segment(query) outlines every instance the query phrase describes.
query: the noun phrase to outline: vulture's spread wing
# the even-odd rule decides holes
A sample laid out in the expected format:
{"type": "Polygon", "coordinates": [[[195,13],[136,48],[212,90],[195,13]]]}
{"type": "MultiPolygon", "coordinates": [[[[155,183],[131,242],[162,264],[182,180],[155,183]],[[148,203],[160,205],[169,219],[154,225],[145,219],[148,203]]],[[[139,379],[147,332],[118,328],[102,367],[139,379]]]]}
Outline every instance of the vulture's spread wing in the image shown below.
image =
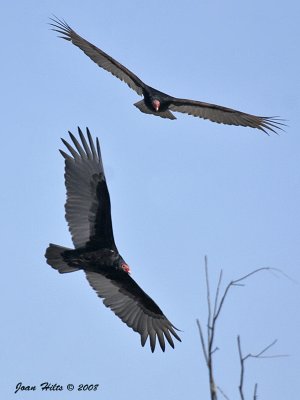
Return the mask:
{"type": "Polygon", "coordinates": [[[265,117],[257,116],[245,113],[232,109],[216,105],[198,101],[183,99],[173,98],[171,103],[169,109],[176,112],[186,113],[193,116],[208,119],[213,122],[225,124],[256,128],[261,130],[268,134],[268,130],[276,133],[276,129],[283,129],[279,126],[285,125],[276,117],[265,117]]]}
{"type": "Polygon", "coordinates": [[[134,90],[137,94],[142,95],[145,84],[133,73],[120,63],[107,54],[103,51],[92,44],[80,36],[64,21],[60,20],[57,18],[49,18],[54,22],[49,25],[53,25],[53,30],[63,35],[61,38],[68,40],[78,47],[92,60],[100,67],[104,69],[126,83],[130,88],[134,90]]]}
{"type": "Polygon", "coordinates": [[[115,248],[112,226],[110,200],[105,178],[98,139],[96,140],[96,149],[90,133],[87,127],[88,144],[79,127],[78,130],[82,145],[77,140],[69,131],[74,147],[63,139],[61,139],[71,154],[71,156],[60,150],[61,153],[65,159],[65,183],[67,191],[67,200],[65,206],[67,220],[74,245],[77,248],[88,245],[92,245],[95,249],[104,247],[111,248],[115,248]]]}
{"type": "Polygon", "coordinates": [[[162,350],[165,351],[165,337],[169,343],[174,349],[174,343],[171,334],[178,340],[181,341],[175,330],[176,329],[156,304],[138,285],[126,272],[122,271],[111,270],[104,275],[94,272],[85,271],[87,279],[92,287],[97,293],[100,298],[103,298],[103,303],[108,307],[126,324],[141,335],[141,344],[144,346],[148,337],[150,338],[150,344],[152,352],[154,351],[157,337],[162,350]]]}

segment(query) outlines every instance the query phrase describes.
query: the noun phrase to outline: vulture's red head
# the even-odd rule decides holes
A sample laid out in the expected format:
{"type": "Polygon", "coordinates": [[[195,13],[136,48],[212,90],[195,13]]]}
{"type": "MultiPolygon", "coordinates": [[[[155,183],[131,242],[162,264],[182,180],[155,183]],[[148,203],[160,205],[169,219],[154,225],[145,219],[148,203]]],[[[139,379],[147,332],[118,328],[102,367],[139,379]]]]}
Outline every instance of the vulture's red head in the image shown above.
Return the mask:
{"type": "Polygon", "coordinates": [[[130,268],[126,263],[122,263],[121,266],[121,267],[126,273],[130,274],[131,273],[131,269],[130,268]]]}
{"type": "Polygon", "coordinates": [[[155,111],[159,111],[160,107],[160,101],[156,99],[155,98],[152,102],[152,105],[155,110],[155,111]]]}

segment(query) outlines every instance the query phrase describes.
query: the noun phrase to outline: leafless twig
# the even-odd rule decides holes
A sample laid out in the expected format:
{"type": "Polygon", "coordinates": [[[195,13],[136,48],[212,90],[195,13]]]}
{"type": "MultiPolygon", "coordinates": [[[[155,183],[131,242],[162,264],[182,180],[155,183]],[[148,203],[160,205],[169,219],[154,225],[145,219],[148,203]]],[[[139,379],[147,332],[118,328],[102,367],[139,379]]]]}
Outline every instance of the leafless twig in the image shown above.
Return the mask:
{"type": "Polygon", "coordinates": [[[231,400],[229,398],[219,386],[217,386],[217,388],[219,391],[223,396],[226,400],[231,400]]]}
{"type": "Polygon", "coordinates": [[[254,390],[253,400],[257,400],[257,391],[258,385],[259,384],[255,383],[254,390]]]}
{"type": "MultiPolygon", "coordinates": [[[[205,268],[206,290],[207,308],[208,312],[207,319],[207,333],[206,341],[200,321],[197,319],[197,324],[199,332],[202,350],[209,373],[209,383],[211,400],[217,400],[217,389],[222,394],[225,399],[229,400],[229,399],[220,387],[217,387],[214,376],[213,361],[213,355],[218,348],[214,346],[214,343],[216,331],[216,325],[224,304],[226,298],[231,288],[235,286],[244,286],[244,281],[253,275],[263,271],[271,271],[275,269],[267,267],[259,268],[235,280],[233,280],[226,286],[222,295],[220,295],[223,273],[221,269],[214,297],[213,306],[212,305],[210,284],[209,279],[207,258],[205,255],[205,268]]],[[[241,373],[242,385],[240,381],[241,388],[240,392],[243,396],[244,362],[248,357],[263,358],[263,355],[269,348],[275,344],[275,342],[256,355],[249,354],[243,358],[240,352],[241,368],[241,373]]],[[[254,394],[254,400],[257,396],[257,386],[256,384],[254,394]]],[[[240,344],[239,345],[239,351],[241,351],[240,344]]]]}
{"type": "MultiPolygon", "coordinates": [[[[278,342],[275,340],[270,344],[267,346],[262,350],[256,354],[249,353],[245,356],[243,356],[241,346],[241,342],[239,334],[237,337],[238,349],[240,364],[241,365],[240,376],[239,388],[240,396],[241,400],[245,400],[243,386],[244,382],[245,362],[247,359],[252,358],[262,359],[263,358],[270,358],[287,357],[287,355],[276,355],[264,356],[263,354],[265,353],[278,342]]],[[[255,385],[253,399],[256,400],[257,398],[257,382],[255,385]]]]}
{"type": "Polygon", "coordinates": [[[201,326],[199,319],[196,320],[199,332],[202,348],[204,356],[207,365],[208,367],[208,357],[205,344],[204,338],[201,326]]]}

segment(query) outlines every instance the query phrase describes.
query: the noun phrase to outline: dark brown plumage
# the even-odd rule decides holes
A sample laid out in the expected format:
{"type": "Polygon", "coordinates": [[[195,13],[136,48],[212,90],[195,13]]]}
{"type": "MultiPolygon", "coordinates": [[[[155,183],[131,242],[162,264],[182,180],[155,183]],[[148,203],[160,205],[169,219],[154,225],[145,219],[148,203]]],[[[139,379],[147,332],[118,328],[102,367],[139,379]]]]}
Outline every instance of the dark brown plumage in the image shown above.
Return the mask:
{"type": "Polygon", "coordinates": [[[98,138],[95,146],[89,131],[87,127],[87,141],[79,128],[78,129],[81,143],[69,132],[73,145],[62,139],[70,154],[60,151],[65,160],[65,181],[67,192],[67,200],[65,206],[66,218],[75,248],[71,249],[52,244],[47,248],[45,256],[49,265],[61,273],[65,273],[83,270],[89,283],[103,301],[120,319],[141,336],[141,343],[143,347],[148,337],[150,338],[150,346],[153,353],[157,337],[161,348],[165,351],[165,338],[174,349],[172,336],[181,341],[175,330],[176,329],[153,300],[146,294],[130,276],[130,269],[119,253],[114,240],[111,216],[110,199],[104,172],[98,138]]]}
{"type": "Polygon", "coordinates": [[[64,21],[51,17],[53,30],[63,35],[61,38],[68,40],[78,47],[92,60],[100,67],[106,70],[124,82],[139,95],[144,96],[144,99],[134,104],[141,112],[158,116],[170,119],[177,119],[170,111],[185,113],[197,117],[208,119],[213,122],[225,124],[256,128],[261,130],[268,134],[268,130],[276,133],[276,129],[282,129],[283,124],[279,118],[275,117],[267,117],[257,116],[221,106],[204,102],[178,98],[170,96],[151,87],[146,84],[132,72],[120,63],[104,52],[80,36],[64,21]]]}

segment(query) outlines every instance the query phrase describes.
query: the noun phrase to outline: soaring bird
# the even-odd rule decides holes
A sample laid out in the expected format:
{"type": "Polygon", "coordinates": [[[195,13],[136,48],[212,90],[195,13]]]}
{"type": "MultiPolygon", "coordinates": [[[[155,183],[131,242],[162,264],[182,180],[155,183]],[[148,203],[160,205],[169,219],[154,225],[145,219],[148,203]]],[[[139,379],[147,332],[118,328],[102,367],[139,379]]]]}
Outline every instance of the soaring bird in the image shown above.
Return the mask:
{"type": "Polygon", "coordinates": [[[132,278],[130,268],[119,253],[114,240],[111,216],[110,198],[105,177],[98,138],[95,145],[87,127],[87,141],[79,127],[78,130],[81,144],[70,131],[69,133],[74,147],[62,138],[62,141],[71,155],[59,150],[65,160],[65,182],[67,193],[67,200],[65,206],[66,218],[75,248],[71,249],[54,244],[50,244],[46,251],[45,256],[49,265],[60,273],[66,273],[83,270],[89,283],[103,301],[104,305],[112,310],[120,319],[141,336],[141,343],[143,347],[149,336],[151,350],[154,351],[157,337],[162,350],[165,351],[165,338],[174,349],[174,343],[171,335],[181,342],[174,326],[166,317],[158,306],[140,287],[132,278]]]}
{"type": "Polygon", "coordinates": [[[213,104],[192,100],[173,97],[149,86],[127,68],[100,49],[77,34],[66,22],[55,17],[56,18],[50,18],[52,30],[64,35],[60,37],[71,42],[78,47],[100,67],[106,70],[124,82],[139,95],[144,96],[143,100],[139,101],[134,104],[141,112],[154,115],[173,120],[177,119],[171,111],[186,113],[195,117],[199,117],[204,119],[208,119],[213,122],[225,124],[256,128],[261,130],[268,134],[269,130],[276,133],[276,129],[282,129],[280,126],[284,125],[278,117],[267,117],[257,116],[249,114],[229,108],[213,104]]]}

